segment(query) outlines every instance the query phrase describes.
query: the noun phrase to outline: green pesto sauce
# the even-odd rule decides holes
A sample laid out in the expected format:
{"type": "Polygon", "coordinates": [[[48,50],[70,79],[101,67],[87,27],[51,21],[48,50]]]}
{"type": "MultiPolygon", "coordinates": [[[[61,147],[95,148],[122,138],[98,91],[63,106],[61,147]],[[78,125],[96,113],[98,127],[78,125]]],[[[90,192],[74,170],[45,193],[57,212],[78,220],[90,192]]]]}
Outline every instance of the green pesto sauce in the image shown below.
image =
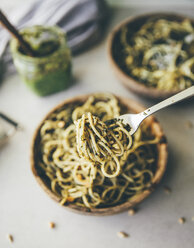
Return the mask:
{"type": "MultiPolygon", "coordinates": [[[[33,26],[35,27],[27,28],[20,32],[22,35],[25,41],[29,43],[31,47],[36,53],[36,57],[43,57],[51,54],[58,49],[60,45],[60,41],[58,35],[47,28],[46,28],[42,26],[33,26]]],[[[24,54],[26,54],[25,53],[21,47],[19,47],[19,51],[24,54]]]]}
{"type": "Polygon", "coordinates": [[[31,57],[25,54],[15,39],[11,41],[11,50],[15,65],[22,79],[27,85],[30,88],[37,94],[41,96],[45,96],[62,90],[66,88],[70,85],[71,73],[71,57],[70,50],[66,43],[65,34],[57,27],[53,27],[35,26],[30,28],[26,28],[20,31],[26,41],[30,44],[32,48],[38,55],[35,57],[31,57]]]}
{"type": "Polygon", "coordinates": [[[71,80],[71,65],[69,64],[67,68],[68,69],[64,71],[62,70],[57,70],[44,75],[44,77],[34,78],[30,80],[31,79],[23,79],[29,88],[37,94],[37,95],[42,96],[50,95],[50,94],[58,92],[68,87],[69,87],[71,80]],[[46,81],[46,85],[45,83],[46,81]]]}

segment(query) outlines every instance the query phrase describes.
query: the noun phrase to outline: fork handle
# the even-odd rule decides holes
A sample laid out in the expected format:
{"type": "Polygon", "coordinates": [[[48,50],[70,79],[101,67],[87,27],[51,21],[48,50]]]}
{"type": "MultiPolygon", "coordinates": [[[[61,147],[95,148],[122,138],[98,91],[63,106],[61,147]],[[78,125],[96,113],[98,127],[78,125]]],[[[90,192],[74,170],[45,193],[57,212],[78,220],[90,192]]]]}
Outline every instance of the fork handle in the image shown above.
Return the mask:
{"type": "Polygon", "coordinates": [[[143,119],[156,112],[166,107],[183,100],[192,96],[194,96],[194,86],[191,86],[191,87],[187,89],[180,92],[181,93],[176,94],[173,96],[153,106],[140,113],[141,116],[144,117],[143,119]]]}

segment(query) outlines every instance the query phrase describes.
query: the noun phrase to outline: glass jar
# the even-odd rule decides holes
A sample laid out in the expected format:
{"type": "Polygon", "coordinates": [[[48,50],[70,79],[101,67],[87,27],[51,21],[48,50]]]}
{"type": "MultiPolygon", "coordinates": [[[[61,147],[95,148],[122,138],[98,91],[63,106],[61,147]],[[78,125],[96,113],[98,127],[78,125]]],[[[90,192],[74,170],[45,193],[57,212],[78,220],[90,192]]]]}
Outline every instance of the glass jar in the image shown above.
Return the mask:
{"type": "Polygon", "coordinates": [[[41,96],[45,96],[62,90],[69,86],[71,79],[71,54],[66,42],[65,34],[60,28],[56,27],[32,26],[34,27],[22,29],[20,32],[25,40],[30,43],[31,47],[36,53],[36,57],[32,57],[24,53],[18,43],[17,39],[12,39],[10,44],[12,55],[16,68],[22,79],[26,84],[29,87],[37,94],[41,96]]]}

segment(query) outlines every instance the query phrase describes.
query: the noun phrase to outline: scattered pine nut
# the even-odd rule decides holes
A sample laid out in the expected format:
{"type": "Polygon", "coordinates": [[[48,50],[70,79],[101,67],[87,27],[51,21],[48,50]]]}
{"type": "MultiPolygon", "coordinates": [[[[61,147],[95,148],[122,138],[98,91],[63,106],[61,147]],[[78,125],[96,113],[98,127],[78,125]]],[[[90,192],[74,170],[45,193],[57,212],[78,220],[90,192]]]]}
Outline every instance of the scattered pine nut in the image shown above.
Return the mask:
{"type": "Polygon", "coordinates": [[[192,122],[191,121],[187,121],[185,124],[187,128],[192,129],[194,126],[192,122]]]}
{"type": "Polygon", "coordinates": [[[58,125],[59,128],[64,128],[65,124],[65,122],[63,121],[59,121],[57,125],[58,125]]]}
{"type": "Polygon", "coordinates": [[[186,220],[184,217],[180,217],[182,218],[179,218],[178,222],[181,224],[184,224],[186,220]]]}
{"type": "Polygon", "coordinates": [[[171,193],[171,189],[167,186],[164,186],[164,190],[166,194],[170,194],[171,193]]]}
{"type": "Polygon", "coordinates": [[[55,223],[53,222],[49,222],[49,227],[53,229],[54,227],[55,229],[55,223]]]}
{"type": "Polygon", "coordinates": [[[134,209],[129,209],[128,211],[128,215],[133,216],[136,212],[136,210],[134,209]]]}
{"type": "Polygon", "coordinates": [[[82,180],[83,178],[84,177],[80,174],[77,175],[78,180],[82,180]]]}
{"type": "Polygon", "coordinates": [[[67,202],[72,202],[76,199],[70,196],[67,197],[67,202]]]}
{"type": "Polygon", "coordinates": [[[117,233],[117,236],[120,238],[125,238],[130,237],[128,236],[130,235],[125,232],[120,231],[120,232],[117,233]]]}
{"type": "Polygon", "coordinates": [[[7,234],[9,235],[7,236],[10,242],[12,243],[14,240],[12,235],[11,234],[7,234]]]}

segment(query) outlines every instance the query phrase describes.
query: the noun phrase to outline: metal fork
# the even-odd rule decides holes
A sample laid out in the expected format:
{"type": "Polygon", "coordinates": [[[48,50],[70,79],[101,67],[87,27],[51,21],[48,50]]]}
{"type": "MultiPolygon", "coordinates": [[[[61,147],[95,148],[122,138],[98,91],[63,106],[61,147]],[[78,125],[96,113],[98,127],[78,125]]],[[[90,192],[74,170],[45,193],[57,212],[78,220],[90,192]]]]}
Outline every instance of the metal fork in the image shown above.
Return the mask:
{"type": "Polygon", "coordinates": [[[130,135],[133,135],[137,130],[142,121],[149,116],[158,111],[166,107],[183,100],[190,97],[194,96],[194,86],[191,86],[191,87],[185,90],[184,90],[177,94],[153,106],[138,114],[125,114],[118,117],[118,119],[122,121],[124,124],[128,124],[131,128],[129,132],[130,132],[130,135]]]}

